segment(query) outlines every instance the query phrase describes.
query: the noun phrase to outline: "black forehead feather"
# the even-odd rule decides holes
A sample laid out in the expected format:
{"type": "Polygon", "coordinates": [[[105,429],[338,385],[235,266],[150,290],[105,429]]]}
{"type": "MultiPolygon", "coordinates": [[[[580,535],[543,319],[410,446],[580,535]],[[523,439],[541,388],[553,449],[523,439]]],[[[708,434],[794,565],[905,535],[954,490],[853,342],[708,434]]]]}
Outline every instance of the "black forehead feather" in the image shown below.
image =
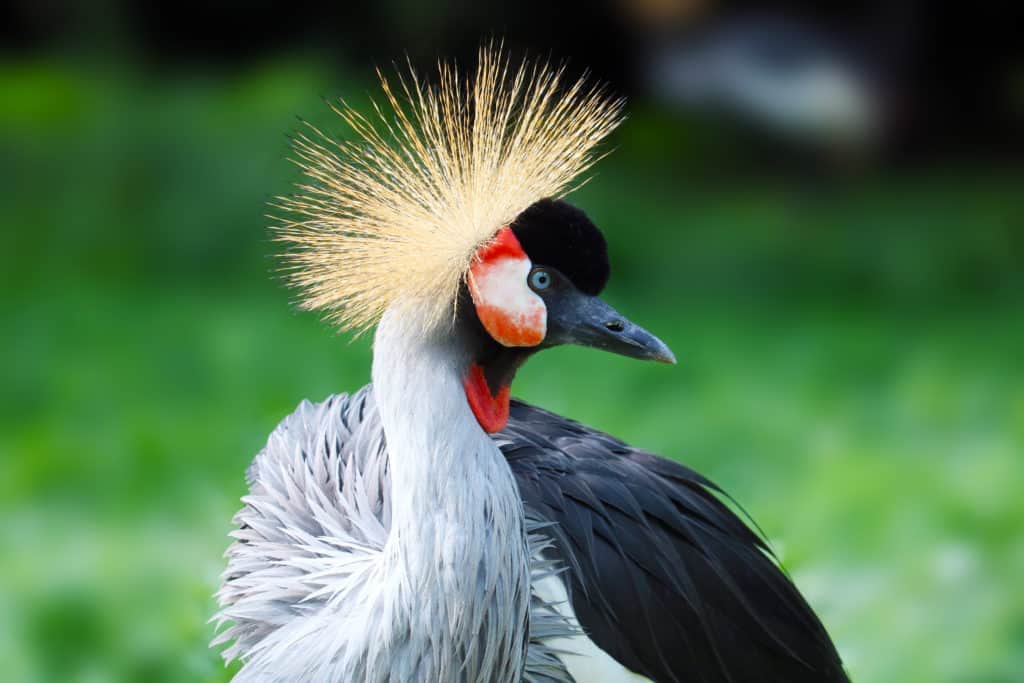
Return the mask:
{"type": "Polygon", "coordinates": [[[589,219],[583,211],[561,200],[542,199],[524,210],[511,225],[512,230],[532,262],[536,265],[543,265],[555,268],[567,276],[580,291],[590,295],[597,295],[607,283],[610,273],[606,242],[601,232],[589,219]]]}

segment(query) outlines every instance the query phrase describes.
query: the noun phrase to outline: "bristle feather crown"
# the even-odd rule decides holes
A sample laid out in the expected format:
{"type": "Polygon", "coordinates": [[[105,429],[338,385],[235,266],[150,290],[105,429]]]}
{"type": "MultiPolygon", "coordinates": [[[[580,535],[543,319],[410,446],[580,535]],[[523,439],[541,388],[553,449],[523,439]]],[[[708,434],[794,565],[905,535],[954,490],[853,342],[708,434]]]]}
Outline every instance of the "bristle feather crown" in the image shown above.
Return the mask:
{"type": "Polygon", "coordinates": [[[287,244],[286,262],[287,280],[302,291],[301,307],[321,311],[344,330],[364,331],[373,326],[388,307],[398,302],[416,305],[431,326],[453,316],[459,287],[478,249],[538,199],[558,197],[574,189],[573,184],[599,157],[596,149],[621,120],[621,103],[582,78],[566,85],[564,69],[525,63],[514,70],[500,48],[483,48],[473,80],[463,84],[454,65],[440,63],[437,85],[426,85],[411,69],[393,85],[379,72],[385,106],[374,105],[374,114],[368,118],[342,102],[334,108],[354,134],[354,140],[338,141],[311,125],[295,137],[294,156],[305,177],[294,196],[279,198],[275,205],[286,214],[274,226],[276,239],[287,244]]]}

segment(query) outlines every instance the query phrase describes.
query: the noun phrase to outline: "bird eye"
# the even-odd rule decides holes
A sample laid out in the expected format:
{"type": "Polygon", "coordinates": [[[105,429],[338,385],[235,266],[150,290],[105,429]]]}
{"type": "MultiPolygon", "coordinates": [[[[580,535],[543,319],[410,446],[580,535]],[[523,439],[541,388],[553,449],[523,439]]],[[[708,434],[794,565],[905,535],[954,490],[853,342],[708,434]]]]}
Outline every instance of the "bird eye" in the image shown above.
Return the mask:
{"type": "Polygon", "coordinates": [[[551,276],[546,270],[540,269],[535,269],[531,274],[529,279],[530,285],[534,290],[543,290],[548,288],[551,283],[551,276]]]}

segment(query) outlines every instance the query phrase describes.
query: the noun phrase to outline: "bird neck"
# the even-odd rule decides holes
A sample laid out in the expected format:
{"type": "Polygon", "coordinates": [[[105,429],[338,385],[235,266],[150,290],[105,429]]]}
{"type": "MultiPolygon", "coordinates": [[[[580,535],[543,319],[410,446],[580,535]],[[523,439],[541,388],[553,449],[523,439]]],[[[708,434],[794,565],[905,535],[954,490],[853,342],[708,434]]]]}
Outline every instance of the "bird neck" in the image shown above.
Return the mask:
{"type": "Polygon", "coordinates": [[[388,448],[392,488],[391,531],[383,554],[388,568],[397,577],[394,614],[427,621],[453,641],[446,650],[466,656],[455,664],[470,671],[478,667],[495,667],[481,672],[481,680],[504,680],[503,669],[516,681],[520,669],[529,596],[529,570],[523,508],[513,476],[499,448],[480,426],[467,401],[463,383],[470,366],[469,354],[456,333],[425,333],[426,326],[412,312],[391,310],[382,319],[375,337],[373,371],[374,390],[388,448]]]}
{"type": "Polygon", "coordinates": [[[496,505],[508,506],[516,526],[521,526],[522,507],[514,479],[503,455],[491,437],[482,429],[467,400],[465,382],[473,367],[469,352],[457,333],[424,333],[424,327],[414,314],[388,312],[379,324],[374,345],[373,378],[376,398],[388,447],[394,494],[391,526],[400,528],[418,526],[424,518],[452,516],[454,521],[465,525],[468,510],[456,508],[473,503],[491,509],[496,505]]]}

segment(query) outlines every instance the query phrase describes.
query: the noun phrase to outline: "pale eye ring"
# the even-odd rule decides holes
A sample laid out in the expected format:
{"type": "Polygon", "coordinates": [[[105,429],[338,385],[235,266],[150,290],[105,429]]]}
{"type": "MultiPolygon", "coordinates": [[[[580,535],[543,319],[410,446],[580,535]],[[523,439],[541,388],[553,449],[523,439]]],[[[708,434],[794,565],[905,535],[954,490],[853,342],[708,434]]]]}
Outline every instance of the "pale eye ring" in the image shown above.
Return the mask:
{"type": "Polygon", "coordinates": [[[552,279],[550,274],[546,270],[538,268],[531,272],[529,279],[530,286],[535,290],[543,290],[550,287],[552,279]]]}

